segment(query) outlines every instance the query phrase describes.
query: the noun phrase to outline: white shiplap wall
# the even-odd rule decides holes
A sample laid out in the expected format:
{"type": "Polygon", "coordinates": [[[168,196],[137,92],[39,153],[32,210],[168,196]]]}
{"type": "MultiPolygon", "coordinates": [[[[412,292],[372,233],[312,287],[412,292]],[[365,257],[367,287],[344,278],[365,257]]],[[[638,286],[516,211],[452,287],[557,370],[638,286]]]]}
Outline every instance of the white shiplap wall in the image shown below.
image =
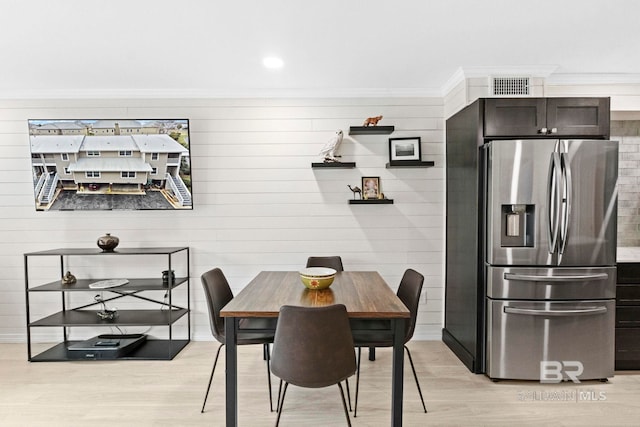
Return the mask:
{"type": "MultiPolygon", "coordinates": [[[[25,323],[23,253],[59,247],[93,247],[98,236],[109,232],[121,238],[121,247],[190,245],[191,249],[192,337],[197,340],[211,339],[199,275],[215,265],[223,269],[236,293],[256,274],[263,269],[299,269],[310,255],[341,255],[347,270],[378,270],[394,288],[407,266],[422,272],[426,278],[415,339],[439,339],[442,324],[444,229],[444,123],[442,98],[291,99],[85,99],[0,101],[0,257],[3,273],[0,277],[0,342],[22,342],[26,340],[25,323]],[[194,211],[148,211],[36,212],[33,205],[27,119],[82,118],[190,118],[194,211]],[[348,137],[349,126],[360,125],[365,117],[384,114],[383,125],[395,125],[393,137],[421,136],[424,160],[435,160],[435,168],[385,169],[388,158],[388,135],[348,137]],[[359,184],[362,176],[381,176],[382,191],[396,202],[392,205],[352,206],[346,202],[352,195],[346,184],[359,184]],[[320,160],[316,154],[336,129],[343,129],[346,135],[342,147],[343,161],[357,161],[357,169],[312,169],[309,163],[320,160]]],[[[47,313],[59,309],[58,297],[36,302],[34,313],[47,313]]],[[[57,278],[55,264],[32,273],[37,280],[48,281],[57,278]]],[[[39,340],[58,339],[52,330],[44,329],[33,337],[39,340]]],[[[92,266],[77,260],[76,270],[91,275],[92,266]]],[[[125,268],[162,268],[127,264],[125,268]]]]}

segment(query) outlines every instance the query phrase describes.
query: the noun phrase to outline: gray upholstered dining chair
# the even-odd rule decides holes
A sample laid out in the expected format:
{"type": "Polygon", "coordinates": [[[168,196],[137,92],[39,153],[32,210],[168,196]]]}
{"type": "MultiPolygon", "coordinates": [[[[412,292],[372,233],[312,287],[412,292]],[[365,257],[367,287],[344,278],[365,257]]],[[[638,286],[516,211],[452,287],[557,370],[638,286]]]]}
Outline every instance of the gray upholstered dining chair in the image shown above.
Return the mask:
{"type": "Polygon", "coordinates": [[[342,303],[323,307],[302,307],[286,305],[281,306],[275,335],[271,365],[272,373],[281,379],[277,408],[278,412],[276,426],[278,426],[288,385],[292,384],[296,386],[308,388],[321,388],[337,384],[340,390],[344,410],[348,425],[351,426],[343,389],[340,383],[355,373],[356,365],[353,340],[346,308],[342,303]],[[284,380],[284,389],[281,388],[284,380]]]}
{"type": "MultiPolygon", "coordinates": [[[[341,256],[308,256],[306,267],[325,267],[332,268],[339,272],[344,271],[344,269],[342,261],[341,256]]],[[[350,389],[348,380],[346,380],[346,384],[347,398],[349,406],[349,410],[351,411],[351,400],[350,389]]],[[[375,357],[373,352],[371,357],[375,357]]],[[[370,353],[374,350],[370,349],[370,353]]]]}
{"type": "MultiPolygon", "coordinates": [[[[400,299],[410,311],[410,319],[405,323],[404,348],[408,356],[425,414],[427,411],[417,375],[410,351],[406,344],[411,340],[415,329],[420,297],[424,281],[424,276],[413,269],[407,269],[404,273],[397,291],[397,295],[400,299]]],[[[352,319],[351,324],[353,330],[354,344],[358,348],[356,382],[356,388],[354,410],[354,417],[357,417],[357,406],[358,402],[360,370],[361,352],[361,347],[393,347],[393,338],[389,331],[390,326],[388,321],[380,321],[352,319]]]]}
{"type": "Polygon", "coordinates": [[[339,272],[344,271],[343,264],[340,256],[309,256],[307,262],[306,267],[325,267],[332,268],[339,272]]]}
{"type": "MultiPolygon", "coordinates": [[[[209,312],[211,331],[214,337],[220,344],[217,351],[201,411],[204,411],[220,352],[226,341],[225,337],[224,320],[220,315],[221,309],[232,300],[234,296],[227,280],[222,271],[218,267],[201,274],[201,279],[205,294],[209,312]]],[[[269,344],[273,343],[274,332],[264,332],[265,329],[275,330],[277,319],[265,319],[241,319],[237,339],[237,345],[262,344],[267,364],[267,374],[269,391],[270,409],[273,412],[270,366],[269,344]],[[262,329],[262,331],[253,331],[249,329],[262,329]]]]}

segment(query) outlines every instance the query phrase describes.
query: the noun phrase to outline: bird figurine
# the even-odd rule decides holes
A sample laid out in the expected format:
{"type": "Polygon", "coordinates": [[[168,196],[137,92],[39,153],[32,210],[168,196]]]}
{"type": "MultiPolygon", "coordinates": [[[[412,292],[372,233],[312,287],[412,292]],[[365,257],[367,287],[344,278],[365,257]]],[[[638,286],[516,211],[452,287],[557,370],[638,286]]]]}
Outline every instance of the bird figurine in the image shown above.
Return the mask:
{"type": "Polygon", "coordinates": [[[343,131],[339,129],[335,133],[326,143],[322,149],[319,154],[324,156],[324,163],[340,162],[337,158],[342,156],[336,154],[343,140],[343,131]]]}

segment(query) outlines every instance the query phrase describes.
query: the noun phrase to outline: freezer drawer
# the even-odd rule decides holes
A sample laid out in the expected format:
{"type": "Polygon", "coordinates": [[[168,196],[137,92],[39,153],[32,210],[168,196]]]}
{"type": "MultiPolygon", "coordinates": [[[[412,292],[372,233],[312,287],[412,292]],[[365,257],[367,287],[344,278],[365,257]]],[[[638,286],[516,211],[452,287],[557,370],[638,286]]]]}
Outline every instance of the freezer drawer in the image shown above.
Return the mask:
{"type": "Polygon", "coordinates": [[[576,300],[613,299],[616,295],[616,267],[602,267],[536,268],[514,267],[499,267],[487,266],[487,297],[494,299],[523,299],[546,300],[576,300]]]}
{"type": "Polygon", "coordinates": [[[568,379],[578,371],[577,364],[580,363],[583,369],[581,374],[577,375],[578,380],[611,378],[614,373],[615,333],[615,300],[574,301],[570,302],[498,301],[487,299],[487,375],[494,379],[515,379],[540,381],[542,377],[548,378],[541,370],[541,361],[547,367],[554,363],[567,366],[566,371],[562,371],[563,377],[568,379]]]}

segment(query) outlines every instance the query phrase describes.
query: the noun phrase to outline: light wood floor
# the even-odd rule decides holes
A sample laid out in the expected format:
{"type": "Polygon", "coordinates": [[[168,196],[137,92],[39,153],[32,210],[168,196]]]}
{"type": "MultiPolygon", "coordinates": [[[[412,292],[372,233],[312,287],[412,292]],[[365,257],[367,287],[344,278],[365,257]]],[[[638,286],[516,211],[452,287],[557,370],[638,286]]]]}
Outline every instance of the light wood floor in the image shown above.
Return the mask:
{"type": "MultiPolygon", "coordinates": [[[[179,426],[224,426],[224,358],[219,362],[205,414],[199,413],[217,344],[210,342],[193,342],[172,361],[126,361],[42,363],[26,362],[26,346],[22,344],[0,344],[0,426],[6,426],[179,426]]],[[[543,425],[566,426],[640,425],[640,372],[619,372],[609,383],[587,382],[577,385],[566,383],[554,385],[511,381],[495,383],[483,376],[470,373],[440,341],[412,341],[410,345],[427,404],[428,414],[423,414],[410,369],[406,364],[404,415],[405,426],[536,426],[543,425]],[[599,400],[585,400],[585,395],[599,400]]],[[[273,426],[277,415],[269,411],[267,393],[265,363],[262,359],[261,346],[244,346],[239,351],[239,426],[273,426]]],[[[290,385],[280,426],[346,426],[337,386],[324,389],[301,389],[290,385]]],[[[376,362],[363,361],[358,417],[352,420],[353,426],[389,426],[390,351],[378,348],[376,362]]],[[[274,377],[274,394],[277,394],[277,383],[274,377]]]]}

